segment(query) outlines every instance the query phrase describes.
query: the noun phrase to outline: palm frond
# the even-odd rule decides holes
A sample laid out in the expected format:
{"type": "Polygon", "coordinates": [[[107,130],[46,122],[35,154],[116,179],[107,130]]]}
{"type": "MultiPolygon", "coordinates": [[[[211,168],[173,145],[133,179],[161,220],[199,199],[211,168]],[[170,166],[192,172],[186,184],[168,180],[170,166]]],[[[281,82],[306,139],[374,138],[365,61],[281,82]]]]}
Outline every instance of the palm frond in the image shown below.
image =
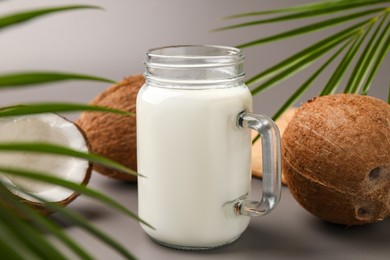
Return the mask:
{"type": "Polygon", "coordinates": [[[274,121],[278,119],[283,113],[286,110],[292,106],[305,92],[311,85],[320,74],[338,57],[350,43],[351,42],[348,42],[341,47],[316,71],[301,85],[279,109],[274,115],[272,118],[274,121]]]}
{"type": "Polygon", "coordinates": [[[372,81],[376,73],[383,61],[390,49],[390,19],[385,28],[381,34],[378,38],[376,43],[373,48],[375,51],[373,55],[373,64],[372,68],[371,68],[366,81],[364,85],[363,84],[362,94],[366,95],[368,92],[371,86],[372,81]]]}
{"type": "MultiPolygon", "coordinates": [[[[352,43],[344,56],[336,66],[335,70],[319,94],[324,95],[334,93],[341,87],[344,78],[349,77],[343,92],[367,94],[373,79],[390,49],[390,24],[388,17],[390,6],[385,6],[390,0],[385,1],[365,0],[341,0],[337,1],[324,1],[257,12],[244,13],[227,17],[228,19],[272,15],[269,17],[224,27],[217,30],[233,29],[278,22],[300,19],[307,22],[306,25],[269,36],[247,42],[237,46],[239,48],[255,47],[267,43],[287,39],[310,33],[330,27],[336,27],[352,23],[349,27],[324,38],[300,51],[255,75],[246,82],[251,88],[251,93],[255,95],[288,79],[307,67],[312,66],[316,60],[326,53],[332,51],[344,42],[352,43]],[[321,21],[312,22],[311,17],[327,17],[321,21]],[[329,19],[329,15],[335,13],[339,14],[329,19]],[[352,68],[350,74],[347,73],[350,66],[352,68]],[[363,21],[360,20],[368,16],[369,18],[363,21]],[[375,31],[371,32],[374,27],[375,31]]],[[[274,118],[278,117],[304,93],[318,76],[327,66],[327,62],[312,75],[308,77],[304,84],[297,89],[292,96],[287,98],[287,102],[275,113],[274,118]]],[[[342,52],[336,52],[337,56],[342,52]]],[[[347,45],[340,49],[345,49],[347,45]]]]}
{"type": "Polygon", "coordinates": [[[266,15],[275,14],[295,12],[313,12],[315,13],[321,10],[332,8],[344,10],[345,9],[349,9],[361,7],[367,5],[379,4],[387,2],[390,2],[389,0],[330,0],[326,0],[324,1],[319,1],[301,5],[290,6],[288,7],[271,10],[260,11],[256,12],[251,12],[233,15],[224,17],[223,19],[231,19],[247,17],[254,16],[262,16],[266,15]]]}
{"type": "Polygon", "coordinates": [[[61,178],[50,176],[50,173],[32,171],[32,170],[21,169],[4,167],[0,166],[0,172],[7,173],[17,176],[34,180],[42,181],[70,189],[80,194],[87,196],[107,205],[115,209],[131,218],[136,220],[153,229],[152,226],[141,219],[134,213],[129,210],[125,207],[114,200],[107,196],[102,193],[79,184],[61,179],[61,178]]]}
{"type": "Polygon", "coordinates": [[[1,17],[0,18],[0,30],[26,22],[31,20],[37,18],[53,13],[59,13],[61,12],[74,10],[81,9],[101,9],[101,8],[97,6],[85,5],[68,5],[70,6],[66,6],[47,8],[43,8],[25,11],[19,12],[1,17]]]}
{"type": "Polygon", "coordinates": [[[390,82],[389,80],[388,94],[387,102],[390,104],[390,82]]]}
{"type": "Polygon", "coordinates": [[[353,43],[348,51],[345,55],[326,84],[320,95],[326,95],[334,93],[338,86],[345,72],[356,54],[359,48],[365,39],[369,32],[372,27],[372,25],[368,27],[368,28],[364,34],[361,30],[353,41],[353,43]]]}
{"type": "Polygon", "coordinates": [[[286,79],[290,76],[293,75],[308,66],[316,60],[321,57],[329,51],[343,42],[349,39],[349,36],[346,36],[322,46],[319,48],[311,52],[304,58],[297,63],[293,64],[274,76],[257,87],[253,88],[251,91],[252,95],[259,93],[269,88],[286,79]]]}
{"type": "Polygon", "coordinates": [[[98,112],[113,113],[126,116],[134,116],[134,113],[132,113],[125,111],[114,109],[107,107],[89,105],[73,103],[63,103],[57,102],[55,103],[38,103],[18,105],[11,106],[0,108],[0,117],[18,116],[45,113],[73,112],[82,111],[91,111],[98,112]]]}
{"type": "MultiPolygon", "coordinates": [[[[372,19],[368,19],[357,24],[351,26],[335,34],[325,38],[295,54],[291,56],[271,67],[254,76],[246,81],[246,85],[250,86],[264,79],[285,68],[293,65],[301,60],[311,53],[319,50],[324,47],[337,41],[347,40],[346,39],[353,35],[363,27],[369,25],[372,21],[372,19]]],[[[255,94],[259,92],[255,92],[255,94]]]]}
{"type": "MultiPolygon", "coordinates": [[[[2,257],[6,259],[69,259],[68,255],[64,255],[55,245],[50,242],[42,231],[48,232],[69,249],[78,259],[94,259],[84,248],[78,245],[63,229],[21,202],[19,198],[12,194],[9,188],[0,183],[0,235],[0,249],[2,257]],[[21,218],[19,214],[28,217],[36,226],[32,225],[21,218]],[[6,205],[13,205],[11,209],[6,205]]],[[[105,78],[88,75],[64,72],[42,71],[9,73],[0,75],[0,89],[30,86],[73,80],[80,80],[97,81],[107,83],[116,83],[113,81],[105,78]]],[[[124,206],[107,196],[82,185],[49,176],[45,173],[22,169],[15,169],[0,166],[0,172],[42,181],[67,188],[95,199],[124,214],[131,219],[145,223],[124,206]]],[[[49,144],[29,143],[0,143],[0,152],[18,151],[25,152],[55,154],[69,156],[91,161],[131,174],[136,174],[136,172],[106,158],[91,154],[81,152],[64,147],[49,144]]],[[[129,115],[129,113],[109,108],[70,103],[59,103],[48,102],[25,105],[19,105],[0,108],[0,117],[28,115],[38,113],[79,111],[83,110],[105,112],[129,115]]],[[[70,5],[58,7],[43,8],[18,12],[0,17],[0,31],[54,13],[82,9],[103,9],[97,6],[83,5],[70,5]]],[[[77,214],[74,210],[61,207],[55,203],[47,203],[53,210],[59,211],[64,215],[74,224],[79,226],[99,240],[115,250],[126,259],[134,259],[133,255],[122,245],[89,223],[87,219],[77,214]]],[[[34,193],[29,196],[34,197],[34,193]]]]}
{"type": "Polygon", "coordinates": [[[109,79],[88,75],[79,74],[71,73],[58,72],[42,71],[37,71],[33,72],[27,72],[11,73],[0,75],[0,88],[18,87],[34,85],[41,84],[39,85],[50,83],[73,80],[81,80],[96,81],[108,83],[114,83],[116,82],[109,79]]]}
{"type": "Polygon", "coordinates": [[[116,162],[104,157],[95,154],[87,153],[75,150],[62,146],[53,144],[45,143],[34,142],[34,143],[13,142],[11,143],[0,143],[0,152],[7,152],[11,151],[16,152],[21,152],[42,153],[60,155],[73,157],[82,159],[90,161],[96,163],[133,175],[137,176],[143,176],[138,174],[133,170],[126,167],[116,162]]]}
{"type": "MultiPolygon", "coordinates": [[[[4,229],[8,231],[23,247],[27,249],[32,253],[38,256],[42,259],[52,259],[53,256],[56,259],[65,259],[63,255],[54,247],[42,236],[33,229],[33,228],[20,218],[16,218],[10,213],[9,209],[0,206],[0,226],[4,229]]],[[[0,194],[2,201],[6,201],[8,203],[14,203],[14,201],[10,200],[11,196],[7,195],[9,194],[8,188],[7,190],[4,185],[0,185],[0,194]]]]}
{"type": "MultiPolygon", "coordinates": [[[[3,184],[0,184],[0,195],[3,204],[10,205],[20,214],[24,216],[28,216],[31,222],[35,224],[40,229],[51,233],[56,237],[73,252],[82,259],[92,259],[92,257],[83,249],[60,228],[47,218],[43,217],[34,210],[28,206],[22,203],[14,196],[11,193],[3,184]]],[[[4,207],[0,207],[0,210],[4,210],[4,214],[9,214],[14,218],[13,212],[4,207]]],[[[0,241],[5,241],[9,242],[10,239],[4,240],[0,237],[0,241]]],[[[15,248],[12,240],[9,245],[15,248]]],[[[19,256],[23,259],[24,254],[19,256]]],[[[19,259],[17,258],[6,258],[9,259],[19,259]]],[[[16,218],[16,221],[19,221],[19,218],[16,218]]]]}
{"type": "Polygon", "coordinates": [[[291,30],[278,34],[248,42],[237,46],[239,48],[245,48],[270,42],[281,40],[287,38],[294,37],[299,35],[308,33],[316,31],[341,24],[349,21],[355,19],[369,15],[375,13],[384,12],[388,9],[385,8],[376,8],[372,9],[342,16],[335,18],[315,23],[291,30]]]}
{"type": "Polygon", "coordinates": [[[386,15],[381,18],[383,20],[375,27],[377,27],[367,44],[359,58],[353,70],[347,83],[345,88],[344,93],[355,93],[359,91],[360,87],[359,85],[361,84],[363,80],[366,76],[368,72],[368,68],[372,65],[369,64],[373,62],[372,56],[376,48],[373,48],[374,42],[382,27],[386,18],[389,16],[387,12],[386,15]]]}
{"type": "MultiPolygon", "coordinates": [[[[264,24],[271,23],[287,21],[292,20],[309,18],[314,16],[318,16],[327,15],[352,9],[369,5],[370,7],[374,4],[379,4],[387,1],[380,1],[372,0],[370,1],[353,2],[347,1],[348,2],[342,1],[338,4],[331,4],[333,5],[328,4],[323,8],[319,9],[317,8],[291,14],[274,17],[266,19],[252,21],[219,28],[212,31],[220,31],[233,29],[264,24]]],[[[248,15],[241,15],[240,17],[250,16],[248,15]]]]}
{"type": "MultiPolygon", "coordinates": [[[[74,211],[65,207],[61,207],[55,203],[46,202],[39,197],[33,194],[28,193],[26,194],[43,203],[52,210],[60,213],[70,220],[74,224],[81,227],[86,231],[92,234],[96,238],[100,240],[108,246],[114,249],[126,259],[136,259],[127,249],[104,232],[101,231],[93,225],[89,223],[87,219],[74,211]]],[[[19,229],[20,236],[24,236],[24,238],[20,238],[22,242],[26,243],[26,247],[30,249],[36,249],[32,245],[27,243],[30,238],[30,234],[37,237],[38,241],[44,240],[44,246],[39,249],[43,249],[50,248],[46,251],[44,251],[45,255],[43,255],[39,250],[35,250],[34,254],[38,254],[41,259],[68,259],[65,256],[51,245],[50,242],[45,240],[44,237],[34,234],[35,230],[31,228],[27,231],[22,228],[19,229]]],[[[20,189],[19,192],[26,192],[20,189]]]]}

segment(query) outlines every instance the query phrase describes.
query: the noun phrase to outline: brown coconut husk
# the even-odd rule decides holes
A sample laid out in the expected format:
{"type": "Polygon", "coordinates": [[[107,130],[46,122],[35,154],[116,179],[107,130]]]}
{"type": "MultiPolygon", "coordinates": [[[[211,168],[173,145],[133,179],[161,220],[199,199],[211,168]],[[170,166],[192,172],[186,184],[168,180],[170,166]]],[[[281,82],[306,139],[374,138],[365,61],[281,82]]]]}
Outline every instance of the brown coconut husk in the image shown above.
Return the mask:
{"type": "MultiPolygon", "coordinates": [[[[136,142],[136,98],[139,90],[145,82],[143,75],[135,75],[127,77],[117,84],[111,86],[105,90],[89,103],[93,105],[103,106],[127,111],[134,114],[131,116],[125,116],[111,113],[93,112],[83,112],[76,123],[86,132],[87,137],[90,142],[92,152],[101,155],[118,162],[133,170],[137,171],[136,142]]],[[[137,180],[136,176],[116,170],[98,164],[94,164],[94,170],[102,174],[116,179],[133,182],[137,180]]]]}
{"type": "Polygon", "coordinates": [[[315,98],[307,102],[300,107],[286,129],[282,138],[283,158],[283,169],[289,189],[296,200],[306,209],[320,219],[334,223],[348,225],[360,225],[382,220],[390,214],[390,105],[381,100],[373,97],[350,94],[339,94],[315,98]]]}

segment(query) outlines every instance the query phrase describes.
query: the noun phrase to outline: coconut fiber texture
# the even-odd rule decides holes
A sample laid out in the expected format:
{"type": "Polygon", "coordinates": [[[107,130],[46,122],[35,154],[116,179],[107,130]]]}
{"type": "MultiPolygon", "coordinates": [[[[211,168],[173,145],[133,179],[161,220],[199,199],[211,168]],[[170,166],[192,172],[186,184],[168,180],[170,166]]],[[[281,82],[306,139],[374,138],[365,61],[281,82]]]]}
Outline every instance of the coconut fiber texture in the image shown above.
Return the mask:
{"type": "Polygon", "coordinates": [[[297,201],[307,210],[319,218],[329,222],[347,225],[359,225],[382,220],[390,214],[390,105],[381,100],[373,97],[352,94],[338,94],[315,98],[302,105],[298,110],[285,131],[282,139],[283,159],[283,169],[289,189],[297,201]]]}
{"type": "MultiPolygon", "coordinates": [[[[136,98],[139,90],[144,83],[144,78],[142,75],[128,76],[122,81],[106,89],[90,102],[93,105],[104,106],[134,113],[130,116],[124,116],[111,113],[91,112],[83,112],[76,123],[84,130],[91,145],[92,152],[106,157],[122,164],[133,170],[137,170],[136,147],[136,119],[135,115],[136,109],[136,98]]],[[[132,175],[99,165],[95,163],[94,170],[100,173],[113,178],[128,181],[136,181],[137,177],[132,175]]]]}

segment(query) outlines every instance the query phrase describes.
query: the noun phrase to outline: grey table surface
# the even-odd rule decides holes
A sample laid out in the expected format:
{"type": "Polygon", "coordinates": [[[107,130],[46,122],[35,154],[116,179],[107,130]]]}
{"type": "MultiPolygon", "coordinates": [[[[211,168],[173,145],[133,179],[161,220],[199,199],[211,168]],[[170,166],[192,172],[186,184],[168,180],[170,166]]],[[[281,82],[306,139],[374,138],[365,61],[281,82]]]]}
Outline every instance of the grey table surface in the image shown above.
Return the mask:
{"type": "MultiPolygon", "coordinates": [[[[368,225],[349,227],[327,223],[318,219],[309,213],[298,204],[292,196],[287,187],[283,187],[282,198],[277,208],[268,215],[252,219],[250,225],[240,238],[231,245],[207,251],[184,251],[167,248],[159,245],[152,241],[142,230],[137,222],[108,207],[84,196],[79,198],[69,206],[84,215],[96,226],[124,245],[139,259],[225,259],[362,259],[390,259],[390,221],[388,220],[368,225]]],[[[102,192],[113,198],[133,211],[137,213],[137,185],[110,179],[94,172],[89,186],[102,192]]],[[[124,258],[81,229],[64,220],[59,214],[55,214],[51,217],[62,225],[65,230],[98,259],[122,259],[124,258]]],[[[252,183],[253,197],[258,196],[260,192],[261,180],[253,179],[252,183]]]]}

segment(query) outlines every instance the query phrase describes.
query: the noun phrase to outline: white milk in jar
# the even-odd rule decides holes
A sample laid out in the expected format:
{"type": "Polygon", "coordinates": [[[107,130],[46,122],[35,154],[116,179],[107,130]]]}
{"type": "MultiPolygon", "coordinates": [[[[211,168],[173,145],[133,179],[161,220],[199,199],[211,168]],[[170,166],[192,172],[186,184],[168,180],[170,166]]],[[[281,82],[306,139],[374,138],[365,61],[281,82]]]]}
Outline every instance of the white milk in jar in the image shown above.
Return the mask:
{"type": "Polygon", "coordinates": [[[146,82],[139,92],[137,99],[137,141],[138,173],[144,177],[138,177],[139,217],[155,228],[142,225],[145,232],[158,242],[173,247],[187,249],[207,249],[230,243],[238,238],[249,224],[250,214],[238,214],[233,204],[246,199],[250,191],[251,169],[251,145],[250,130],[239,126],[237,119],[241,112],[252,112],[252,97],[247,87],[243,84],[242,57],[237,49],[225,47],[205,46],[175,46],[161,49],[152,50],[147,58],[146,82]],[[189,64],[183,62],[184,57],[190,57],[189,64]]]}

